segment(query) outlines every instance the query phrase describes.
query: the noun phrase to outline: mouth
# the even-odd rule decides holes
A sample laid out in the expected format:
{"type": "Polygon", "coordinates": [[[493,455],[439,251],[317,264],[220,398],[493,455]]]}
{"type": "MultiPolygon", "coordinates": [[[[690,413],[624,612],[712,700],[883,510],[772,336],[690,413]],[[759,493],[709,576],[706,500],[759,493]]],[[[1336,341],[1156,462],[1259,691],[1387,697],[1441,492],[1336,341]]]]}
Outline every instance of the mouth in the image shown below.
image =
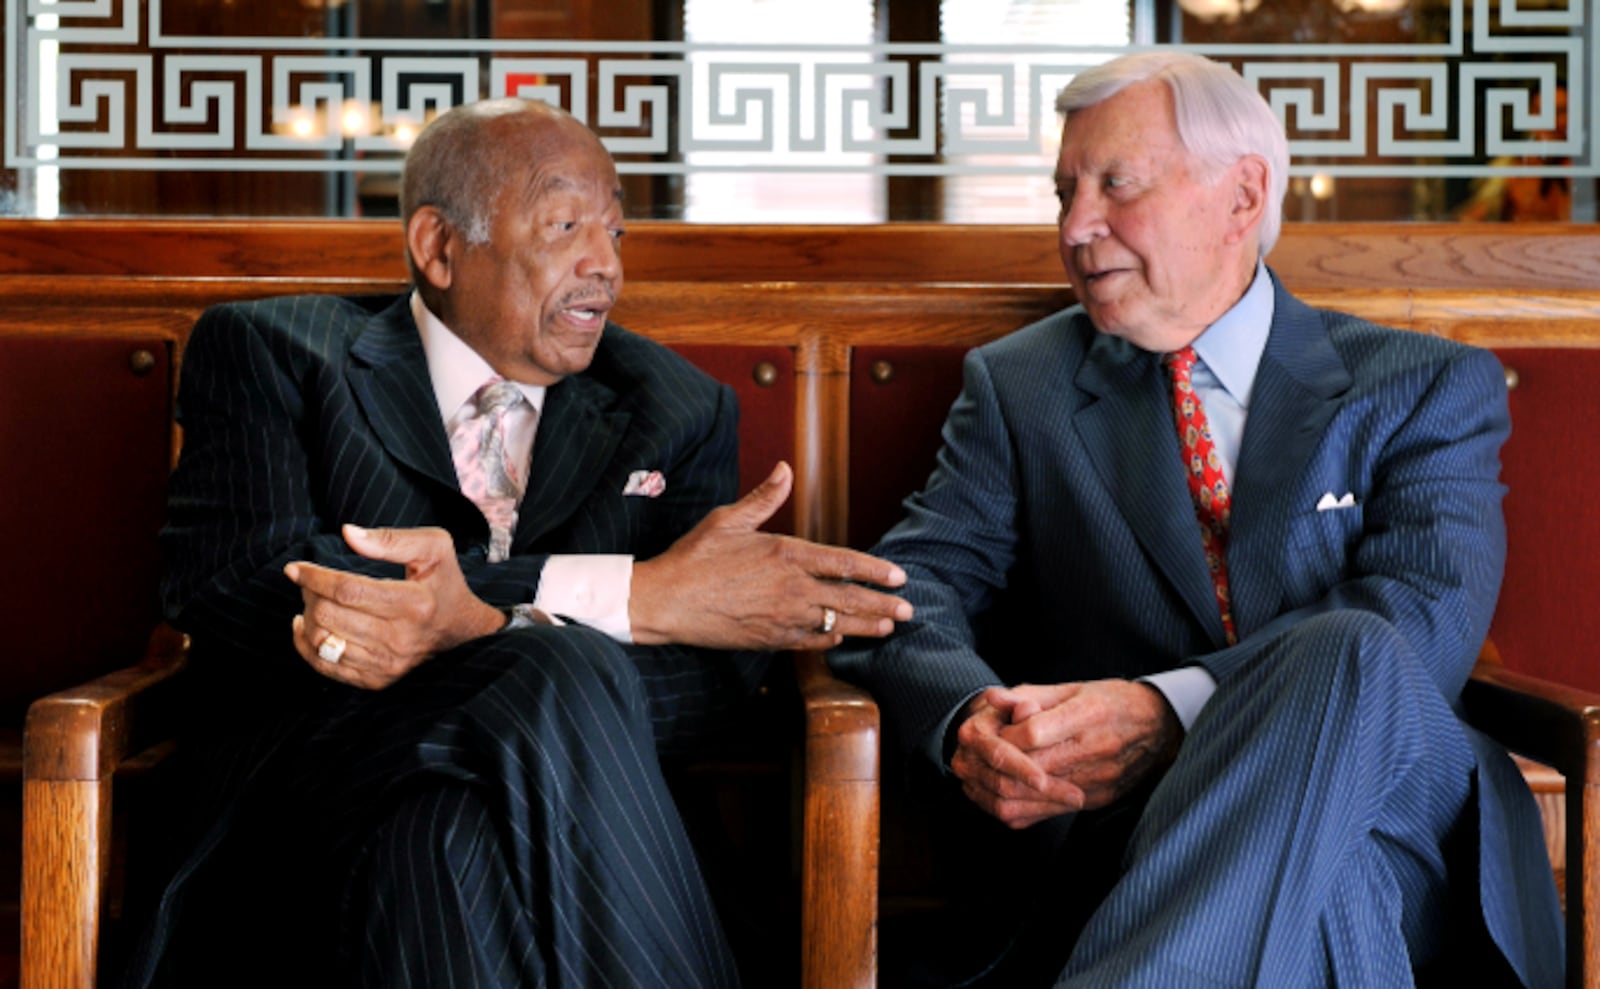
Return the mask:
{"type": "Polygon", "coordinates": [[[1093,286],[1106,279],[1122,273],[1124,269],[1116,268],[1107,268],[1091,271],[1085,271],[1081,273],[1084,287],[1093,286]]]}
{"type": "Polygon", "coordinates": [[[1136,270],[1137,265],[1117,259],[1092,259],[1085,254],[1075,257],[1072,267],[1078,277],[1077,286],[1086,291],[1106,284],[1114,280],[1117,276],[1131,273],[1136,270]]]}
{"type": "Polygon", "coordinates": [[[604,299],[585,299],[566,303],[560,310],[560,314],[568,321],[581,326],[597,328],[602,327],[615,300],[608,298],[604,299]]]}

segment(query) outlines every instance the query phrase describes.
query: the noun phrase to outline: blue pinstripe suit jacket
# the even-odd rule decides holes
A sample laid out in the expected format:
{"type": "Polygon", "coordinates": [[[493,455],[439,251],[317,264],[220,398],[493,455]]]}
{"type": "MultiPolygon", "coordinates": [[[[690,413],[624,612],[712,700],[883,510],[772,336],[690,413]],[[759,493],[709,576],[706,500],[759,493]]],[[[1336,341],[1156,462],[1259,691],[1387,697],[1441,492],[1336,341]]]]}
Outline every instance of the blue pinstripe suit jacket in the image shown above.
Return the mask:
{"type": "MultiPolygon", "coordinates": [[[[1304,306],[1275,282],[1277,310],[1256,380],[1236,473],[1228,561],[1239,645],[1227,648],[1182,469],[1158,356],[1096,331],[1080,308],[1059,313],[968,355],[963,389],[946,422],[938,463],[924,490],[907,500],[908,515],[873,551],[906,568],[917,617],[883,644],[849,645],[832,656],[838,672],[870,687],[883,704],[891,744],[910,759],[938,759],[942,721],[963,699],[991,684],[1140,676],[1199,662],[1221,683],[1256,660],[1261,644],[1292,624],[1333,609],[1365,609],[1392,622],[1442,696],[1454,705],[1475,660],[1495,605],[1505,554],[1498,452],[1510,428],[1502,370],[1489,352],[1304,306]],[[1315,505],[1328,492],[1354,495],[1355,507],[1319,512],[1315,505]]],[[[1506,953],[1559,984],[1560,930],[1536,818],[1514,768],[1496,744],[1469,730],[1477,757],[1483,904],[1490,928],[1506,953]]]]}

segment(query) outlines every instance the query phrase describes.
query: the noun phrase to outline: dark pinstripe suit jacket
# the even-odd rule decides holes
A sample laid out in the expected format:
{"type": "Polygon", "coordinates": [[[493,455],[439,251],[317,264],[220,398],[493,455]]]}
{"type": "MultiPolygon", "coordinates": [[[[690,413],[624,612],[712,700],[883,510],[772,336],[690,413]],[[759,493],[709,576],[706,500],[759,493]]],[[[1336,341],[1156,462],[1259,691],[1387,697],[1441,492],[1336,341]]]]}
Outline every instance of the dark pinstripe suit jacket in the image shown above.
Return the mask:
{"type": "Polygon", "coordinates": [[[509,561],[491,566],[484,561],[488,525],[476,507],[459,491],[419,337],[405,299],[305,296],[226,305],[204,314],[186,347],[178,409],[185,434],[182,458],[171,480],[163,593],[168,619],[193,636],[196,668],[278,690],[319,689],[327,682],[308,669],[291,648],[289,619],[301,609],[300,593],[281,573],[285,563],[300,558],[349,570],[398,575],[397,568],[364,559],[347,548],[337,530],[343,522],[379,527],[441,526],[454,536],[467,580],[481,597],[498,606],[532,600],[544,561],[551,553],[628,553],[647,558],[660,552],[710,510],[736,496],[737,408],[733,393],[659,345],[609,325],[590,369],[549,389],[509,561]],[[661,470],[668,484],[660,498],[622,495],[630,471],[661,470]]]}
{"type": "MultiPolygon", "coordinates": [[[[873,551],[906,567],[916,616],[883,645],[859,644],[835,652],[838,671],[869,686],[883,703],[893,743],[912,759],[939,753],[941,720],[971,693],[991,684],[1136,677],[1198,661],[1221,682],[1256,659],[1259,644],[1293,623],[1333,609],[1366,608],[1393,623],[1446,700],[1454,704],[1474,662],[1495,605],[1505,555],[1498,452],[1510,428],[1502,370],[1487,352],[1306,307],[1277,285],[1275,319],[1258,372],[1236,475],[1227,560],[1240,645],[1227,648],[1180,463],[1158,357],[1096,331],[1080,308],[1055,315],[968,355],[963,392],[949,415],[937,468],[901,523],[873,551]],[[1318,512],[1319,499],[1353,493],[1355,507],[1318,512]]],[[[1491,929],[1509,954],[1558,962],[1559,923],[1543,898],[1522,899],[1513,877],[1549,867],[1513,848],[1543,856],[1537,819],[1508,821],[1508,794],[1523,786],[1503,751],[1474,732],[1483,837],[1483,898],[1491,929]]]]}

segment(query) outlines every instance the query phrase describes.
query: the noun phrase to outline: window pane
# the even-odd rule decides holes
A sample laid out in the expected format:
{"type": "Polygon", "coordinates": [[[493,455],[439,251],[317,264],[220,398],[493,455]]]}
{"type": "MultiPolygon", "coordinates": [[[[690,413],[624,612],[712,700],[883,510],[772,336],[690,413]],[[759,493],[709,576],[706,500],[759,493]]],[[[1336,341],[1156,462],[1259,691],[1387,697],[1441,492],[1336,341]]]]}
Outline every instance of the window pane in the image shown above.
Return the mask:
{"type": "Polygon", "coordinates": [[[858,50],[828,55],[828,65],[869,65],[874,29],[873,0],[685,0],[684,37],[691,46],[716,46],[716,51],[690,51],[694,105],[680,105],[680,111],[693,114],[693,130],[711,140],[742,140],[761,147],[751,151],[686,150],[683,218],[700,222],[828,223],[877,222],[884,218],[882,179],[871,171],[880,156],[869,153],[832,150],[792,155],[794,139],[820,133],[826,149],[841,148],[846,122],[865,130],[862,114],[846,109],[845,88],[862,86],[865,77],[841,77],[835,86],[819,80],[819,66],[797,63],[794,52],[778,50],[728,50],[727,45],[846,45],[858,50]],[[747,67],[742,71],[728,67],[731,60],[747,67]],[[760,101],[741,103],[741,92],[760,101]]]}
{"type": "MultiPolygon", "coordinates": [[[[956,73],[963,64],[984,67],[971,77],[948,75],[944,96],[948,105],[956,83],[982,97],[980,103],[965,102],[954,115],[964,132],[978,132],[995,139],[1015,141],[1027,149],[1013,154],[974,154],[967,160],[972,166],[1018,168],[1023,174],[955,174],[944,180],[943,219],[952,222],[1045,222],[1053,219],[1055,208],[1051,167],[1059,145],[1059,128],[1053,108],[1055,95],[1070,77],[1057,75],[1041,80],[1028,70],[1034,57],[1002,54],[1009,48],[1070,41],[1075,46],[1121,48],[1133,41],[1132,16],[1126,0],[942,0],[941,38],[949,46],[981,45],[990,50],[978,54],[951,50],[942,60],[956,73]],[[1008,99],[1018,106],[1029,106],[1030,86],[1041,86],[1034,104],[1042,112],[1030,144],[1026,117],[998,112],[1001,124],[982,127],[978,110],[996,110],[1008,99]]],[[[1111,57],[1106,55],[1084,59],[1084,65],[1111,57]]]]}

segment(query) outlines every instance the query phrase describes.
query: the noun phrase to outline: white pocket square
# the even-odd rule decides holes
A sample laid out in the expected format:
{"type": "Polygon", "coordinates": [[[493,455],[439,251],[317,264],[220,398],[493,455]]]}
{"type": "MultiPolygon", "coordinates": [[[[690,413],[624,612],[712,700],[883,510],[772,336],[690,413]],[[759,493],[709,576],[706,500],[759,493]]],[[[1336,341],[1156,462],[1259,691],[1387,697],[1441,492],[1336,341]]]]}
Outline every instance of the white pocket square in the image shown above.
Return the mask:
{"type": "Polygon", "coordinates": [[[1352,492],[1346,492],[1342,497],[1336,498],[1332,492],[1327,492],[1320,498],[1315,507],[1317,511],[1324,511],[1354,507],[1356,503],[1352,492]]]}
{"type": "Polygon", "coordinates": [[[666,485],[664,477],[659,471],[647,470],[637,470],[630,474],[622,492],[624,496],[641,496],[653,498],[659,496],[664,492],[666,485]]]}

